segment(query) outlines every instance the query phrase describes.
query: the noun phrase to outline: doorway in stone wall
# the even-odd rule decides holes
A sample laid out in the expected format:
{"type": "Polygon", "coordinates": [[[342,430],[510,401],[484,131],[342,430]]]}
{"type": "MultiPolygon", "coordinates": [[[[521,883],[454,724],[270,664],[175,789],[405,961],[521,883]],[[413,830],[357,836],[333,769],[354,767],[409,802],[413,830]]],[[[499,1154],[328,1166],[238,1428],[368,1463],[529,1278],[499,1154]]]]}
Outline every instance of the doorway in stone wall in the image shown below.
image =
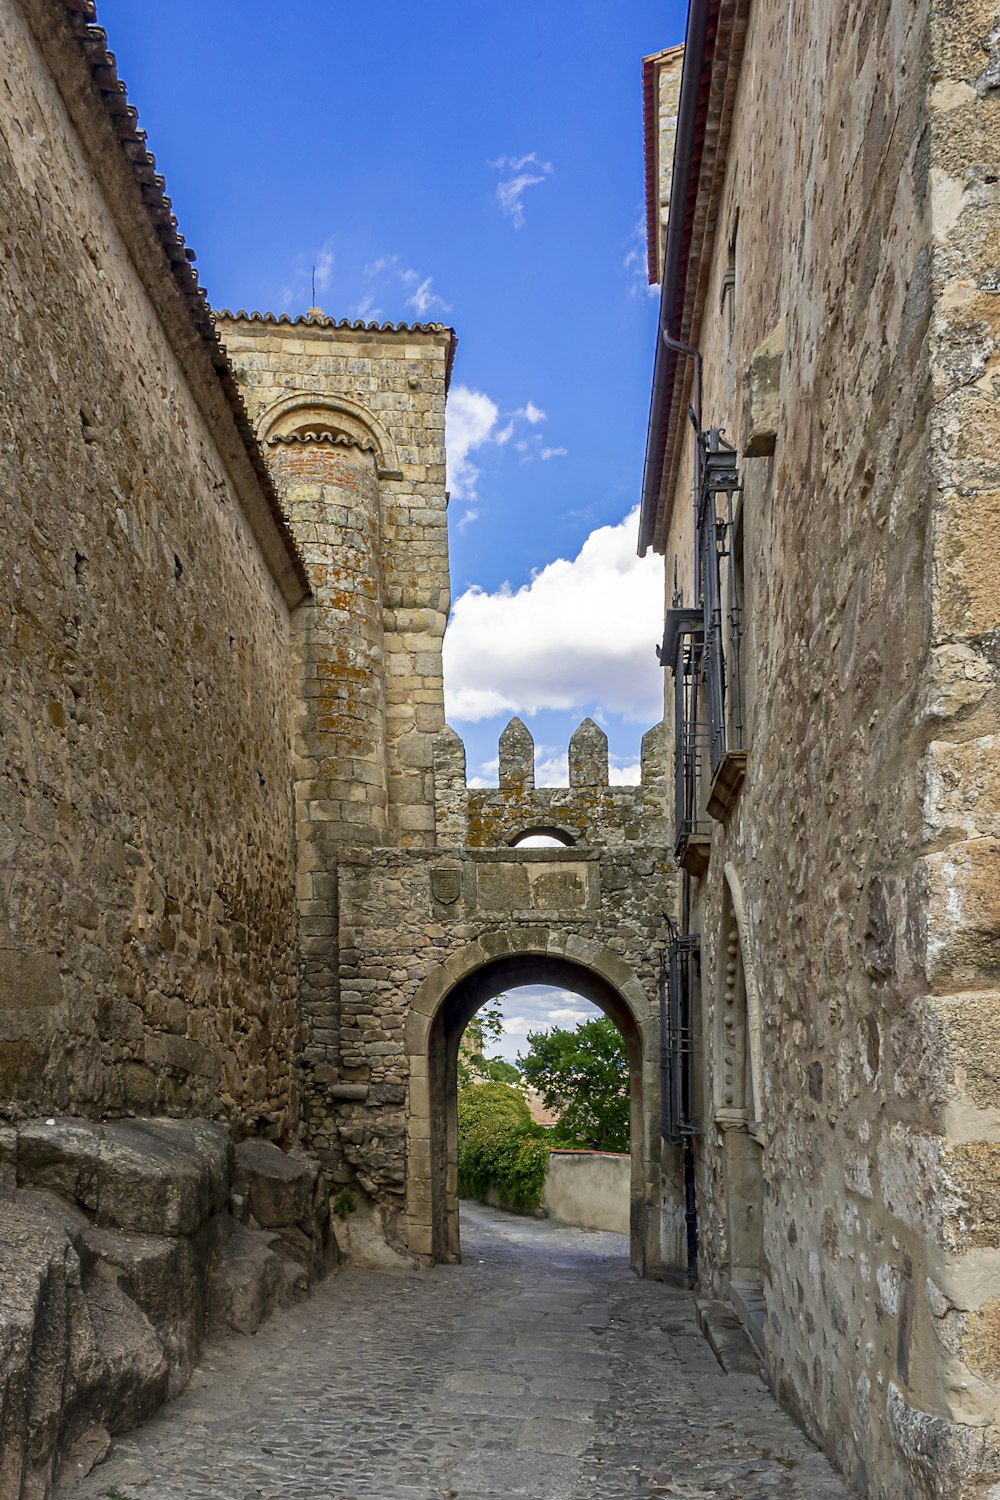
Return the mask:
{"type": "Polygon", "coordinates": [[[749,1333],[763,1353],[765,1315],[763,1228],[764,1192],[758,1097],[755,1072],[754,1019],[749,1001],[741,931],[731,889],[728,884],[725,889],[717,964],[715,995],[716,1026],[715,1047],[715,1122],[721,1134],[728,1248],[728,1285],[730,1300],[749,1333]]]}
{"type": "MultiPolygon", "coordinates": [[[[596,950],[589,963],[552,953],[509,953],[475,965],[449,983],[447,974],[438,981],[444,992],[410,1019],[411,1102],[407,1197],[410,1247],[438,1262],[456,1262],[461,1255],[458,1167],[458,1066],[460,1043],[471,1019],[489,1002],[520,987],[546,985],[577,995],[613,1021],[620,1033],[628,1059],[630,1168],[629,1199],[629,1255],[631,1264],[641,1272],[658,1259],[649,1210],[659,1190],[658,1161],[654,1148],[658,1130],[656,1054],[636,1012],[640,1009],[601,969],[603,954],[596,950]]],[[[624,967],[615,954],[607,953],[606,964],[618,973],[624,967]]]]}

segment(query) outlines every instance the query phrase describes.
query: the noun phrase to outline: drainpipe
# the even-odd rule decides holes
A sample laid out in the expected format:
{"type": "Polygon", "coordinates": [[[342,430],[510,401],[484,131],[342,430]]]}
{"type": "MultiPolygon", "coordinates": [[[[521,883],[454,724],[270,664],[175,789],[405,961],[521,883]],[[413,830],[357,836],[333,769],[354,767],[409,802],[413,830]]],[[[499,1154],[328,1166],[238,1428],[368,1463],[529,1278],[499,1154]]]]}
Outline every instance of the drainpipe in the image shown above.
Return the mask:
{"type": "MultiPolygon", "coordinates": [[[[681,271],[681,255],[687,210],[692,148],[696,130],[701,76],[704,62],[708,17],[711,0],[690,0],[676,132],[658,331],[640,513],[639,556],[644,556],[652,539],[662,471],[661,436],[668,390],[672,390],[678,354],[689,355],[695,351],[677,341],[672,333],[681,271]]],[[[700,391],[696,393],[696,403],[700,407],[700,391]]]]}

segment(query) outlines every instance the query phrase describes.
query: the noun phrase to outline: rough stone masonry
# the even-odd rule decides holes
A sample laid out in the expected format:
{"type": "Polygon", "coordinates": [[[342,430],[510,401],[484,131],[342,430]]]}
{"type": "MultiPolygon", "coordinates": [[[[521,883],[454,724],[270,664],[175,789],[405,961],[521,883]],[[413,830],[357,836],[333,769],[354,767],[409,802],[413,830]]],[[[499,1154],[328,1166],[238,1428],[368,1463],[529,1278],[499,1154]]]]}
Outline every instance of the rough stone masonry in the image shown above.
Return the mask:
{"type": "Polygon", "coordinates": [[[355,1252],[423,1264],[457,1257],[454,1062],[461,1030],[479,1005],[514,982],[551,981],[593,998],[620,1024],[632,1062],[631,1258],[640,1271],[685,1263],[688,1189],[696,1188],[702,1281],[732,1299],[760,1343],[775,1390],[870,1495],[987,1500],[998,1483],[996,678],[998,21],[983,0],[790,7],[784,0],[693,0],[697,38],[657,56],[648,81],[663,160],[650,163],[653,260],[669,294],[668,331],[702,352],[699,420],[735,439],[741,503],[697,561],[690,524],[689,368],[673,349],[642,540],[664,550],[685,610],[720,544],[730,559],[725,607],[742,613],[744,656],[725,646],[724,680],[744,686],[742,713],[705,728],[734,736],[716,775],[692,782],[688,828],[670,818],[676,697],[644,744],[641,786],[609,787],[603,734],[588,722],[572,737],[568,788],[535,788],[531,735],[516,719],[501,739],[499,788],[467,787],[461,745],[445,724],[440,650],[449,604],[443,413],[456,342],[448,329],[212,313],[89,0],[0,0],[5,86],[0,96],[0,562],[0,1062],[4,1484],[12,1496],[44,1494],[60,1464],[149,1410],[191,1367],[204,1318],[247,1327],[330,1262],[329,1175],[355,1252]],[[693,974],[693,1183],[679,1148],[660,1146],[661,1010],[669,916],[702,946],[693,974]],[[197,1289],[190,1328],[163,1315],[178,1284],[197,1289]],[[662,237],[668,157],[687,174],[662,237]],[[185,1212],[164,1221],[160,1189],[185,1212]],[[539,830],[563,847],[522,847],[539,830]]]}
{"type": "Polygon", "coordinates": [[[700,947],[700,977],[693,996],[700,1056],[696,1159],[702,1280],[731,1297],[762,1344],[773,1385],[864,1494],[977,1500],[1000,1493],[1000,1194],[998,793],[1000,437],[1000,104],[997,6],[977,0],[791,6],[781,0],[694,5],[686,53],[650,59],[647,118],[652,149],[649,214],[658,237],[663,165],[673,172],[668,227],[650,274],[663,276],[660,341],[641,542],[664,554],[668,616],[667,716],[685,801],[675,829],[690,942],[700,947]],[[663,74],[682,73],[676,116],[663,74]],[[695,547],[692,474],[703,522],[695,547]],[[717,480],[726,468],[737,471],[737,490],[717,480]]]}

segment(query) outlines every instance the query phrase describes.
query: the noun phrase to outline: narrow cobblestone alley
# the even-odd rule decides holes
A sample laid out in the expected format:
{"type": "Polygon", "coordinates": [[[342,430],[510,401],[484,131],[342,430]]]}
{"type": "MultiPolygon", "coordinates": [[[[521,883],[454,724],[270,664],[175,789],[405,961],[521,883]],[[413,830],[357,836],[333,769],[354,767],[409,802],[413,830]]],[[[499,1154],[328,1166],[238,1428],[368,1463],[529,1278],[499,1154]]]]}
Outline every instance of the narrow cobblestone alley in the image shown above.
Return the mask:
{"type": "Polygon", "coordinates": [[[542,1500],[623,1500],[627,1497],[673,1496],[691,1500],[836,1500],[847,1493],[827,1462],[778,1408],[757,1376],[724,1374],[694,1320],[691,1296],[629,1273],[623,1237],[565,1228],[463,1205],[464,1265],[411,1274],[351,1269],[333,1278],[311,1299],[249,1339],[233,1338],[212,1346],[186,1392],[139,1431],[117,1441],[107,1462],[61,1495],[78,1500],[375,1500],[496,1500],[517,1495],[542,1500]]]}

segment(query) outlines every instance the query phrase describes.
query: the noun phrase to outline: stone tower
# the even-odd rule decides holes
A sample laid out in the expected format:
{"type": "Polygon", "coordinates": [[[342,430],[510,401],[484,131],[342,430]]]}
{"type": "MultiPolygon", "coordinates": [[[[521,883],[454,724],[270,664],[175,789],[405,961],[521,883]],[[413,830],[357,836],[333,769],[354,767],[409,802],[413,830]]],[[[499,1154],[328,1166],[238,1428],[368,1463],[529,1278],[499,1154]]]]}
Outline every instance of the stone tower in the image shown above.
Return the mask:
{"type": "Polygon", "coordinates": [[[301,623],[300,640],[307,689],[297,743],[300,834],[305,824],[309,841],[411,846],[429,843],[433,836],[432,737],[444,724],[441,645],[449,604],[445,479],[444,408],[455,340],[452,332],[438,325],[405,326],[337,322],[314,310],[305,318],[220,313],[216,319],[307,567],[315,596],[301,623]]]}
{"type": "Polygon", "coordinates": [[[439,325],[400,326],[337,322],[314,309],[305,317],[220,313],[217,321],[255,429],[306,564],[313,594],[296,619],[297,685],[301,684],[293,747],[296,792],[305,1112],[312,1138],[321,1147],[334,1124],[324,1121],[330,1095],[350,1098],[359,1085],[342,1042],[337,929],[337,868],[344,850],[359,847],[420,847],[434,843],[433,741],[444,724],[441,647],[449,603],[443,415],[455,344],[453,332],[439,325]],[[322,1090],[324,1103],[317,1107],[309,1082],[322,1090]]]}

